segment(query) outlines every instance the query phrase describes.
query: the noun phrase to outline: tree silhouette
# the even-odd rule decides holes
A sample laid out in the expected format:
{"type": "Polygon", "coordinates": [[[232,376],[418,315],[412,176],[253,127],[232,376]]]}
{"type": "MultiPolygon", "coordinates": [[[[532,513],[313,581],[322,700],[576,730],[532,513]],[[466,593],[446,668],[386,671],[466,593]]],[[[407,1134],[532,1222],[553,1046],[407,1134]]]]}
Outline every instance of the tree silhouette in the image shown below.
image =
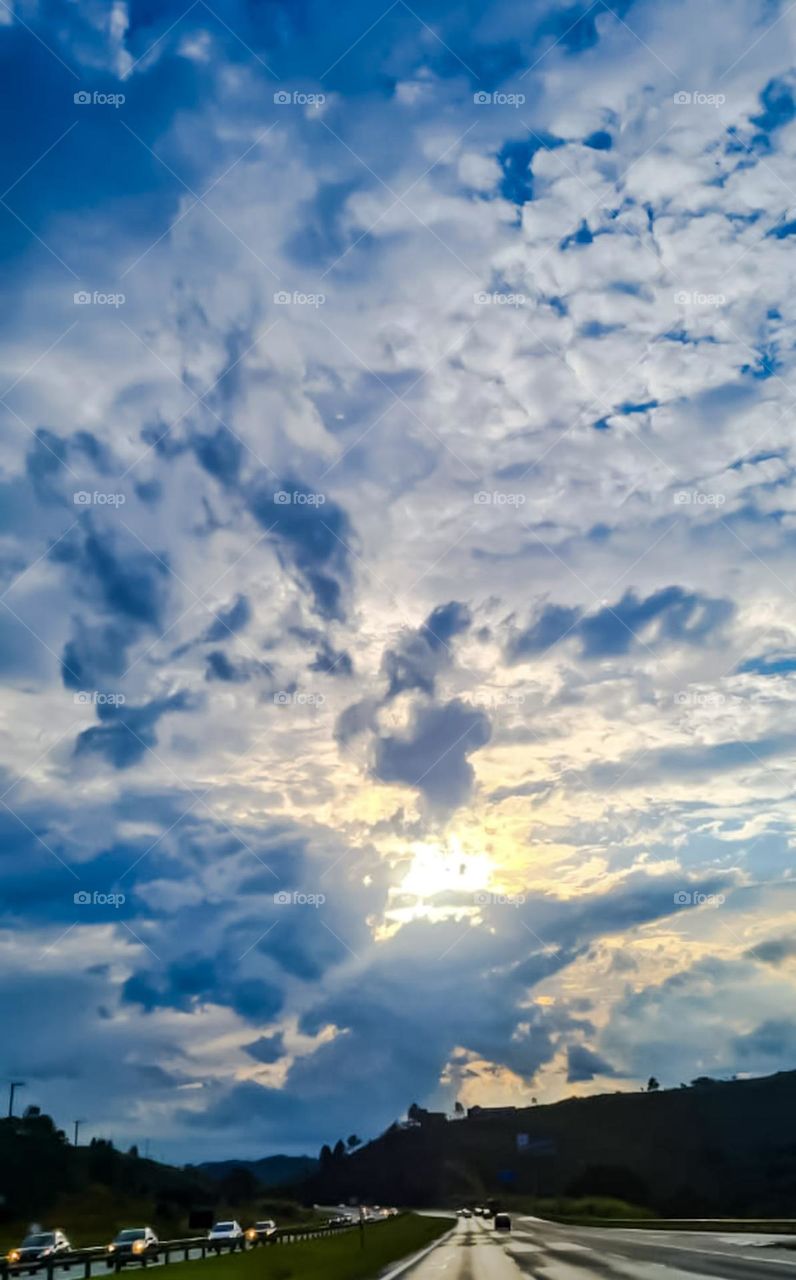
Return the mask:
{"type": "Polygon", "coordinates": [[[362,1144],[362,1140],[353,1132],[347,1139],[347,1146],[350,1151],[362,1144]]]}
{"type": "Polygon", "coordinates": [[[333,1149],[332,1156],[333,1160],[337,1162],[342,1160],[346,1153],[345,1145],[342,1139],[338,1139],[333,1149]]]}
{"type": "Polygon", "coordinates": [[[454,1113],[458,1115],[463,1115],[465,1110],[463,1104],[457,1099],[454,1106],[454,1113]]]}
{"type": "Polygon", "coordinates": [[[319,1155],[319,1162],[321,1170],[322,1171],[328,1170],[333,1160],[331,1147],[328,1144],[324,1144],[321,1149],[319,1155]]]}
{"type": "Polygon", "coordinates": [[[655,1092],[660,1090],[660,1084],[658,1080],[653,1076],[651,1076],[648,1081],[647,1086],[647,1092],[655,1092]]]}

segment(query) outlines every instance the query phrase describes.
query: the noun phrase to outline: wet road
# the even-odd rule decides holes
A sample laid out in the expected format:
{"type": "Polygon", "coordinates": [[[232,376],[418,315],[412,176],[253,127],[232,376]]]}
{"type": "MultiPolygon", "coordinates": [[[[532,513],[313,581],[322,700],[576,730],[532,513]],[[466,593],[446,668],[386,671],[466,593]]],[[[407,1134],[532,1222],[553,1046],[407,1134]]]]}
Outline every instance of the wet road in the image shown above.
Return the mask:
{"type": "Polygon", "coordinates": [[[511,1233],[495,1232],[490,1220],[459,1220],[453,1234],[403,1274],[410,1280],[650,1280],[691,1280],[695,1277],[718,1277],[722,1280],[796,1280],[796,1252],[778,1247],[778,1237],[725,1233],[650,1231],[627,1228],[605,1229],[570,1227],[529,1217],[513,1217],[511,1233]]]}

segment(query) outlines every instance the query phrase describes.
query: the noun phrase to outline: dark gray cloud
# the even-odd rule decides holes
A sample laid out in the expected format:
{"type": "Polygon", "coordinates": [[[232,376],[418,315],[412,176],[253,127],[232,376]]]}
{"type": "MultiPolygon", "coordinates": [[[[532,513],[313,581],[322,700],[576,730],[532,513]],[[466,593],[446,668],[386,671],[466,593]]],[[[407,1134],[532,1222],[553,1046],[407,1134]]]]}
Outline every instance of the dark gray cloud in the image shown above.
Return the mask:
{"type": "Polygon", "coordinates": [[[622,656],[634,649],[668,643],[700,644],[727,622],[735,611],[730,600],[712,597],[677,586],[668,586],[641,598],[629,589],[614,605],[606,605],[592,613],[582,613],[578,608],[549,604],[524,628],[514,631],[506,646],[507,657],[513,661],[540,654],[570,634],[579,640],[581,656],[587,659],[622,656]]]}
{"type": "Polygon", "coordinates": [[[793,1062],[796,1058],[796,1020],[785,1018],[780,1019],[769,1019],[761,1023],[749,1033],[736,1037],[732,1042],[732,1046],[740,1061],[753,1070],[767,1072],[784,1061],[793,1062]]]}
{"type": "Polygon", "coordinates": [[[614,1076],[618,1073],[600,1054],[584,1045],[580,1044],[570,1044],[567,1049],[567,1081],[571,1084],[593,1080],[595,1076],[614,1076]]]}
{"type": "Polygon", "coordinates": [[[796,956],[796,938],[790,937],[773,938],[757,944],[744,953],[747,958],[754,959],[776,966],[796,956]]]}
{"type": "Polygon", "coordinates": [[[310,489],[300,481],[288,476],[277,482],[261,477],[250,487],[247,499],[250,510],[258,521],[273,537],[284,565],[295,572],[312,600],[315,611],[326,620],[342,620],[346,613],[345,595],[351,578],[351,557],[350,548],[353,532],[347,513],[333,500],[310,489]]]}
{"type": "Polygon", "coordinates": [[[101,703],[97,705],[97,715],[101,723],[80,733],[75,744],[75,755],[79,757],[91,754],[101,756],[116,769],[125,769],[137,764],[148,750],[155,747],[157,742],[156,729],[159,721],[167,713],[191,710],[196,704],[186,692],[179,692],[172,695],[154,699],[142,706],[101,703]]]}
{"type": "Polygon", "coordinates": [[[169,570],[167,555],[151,552],[131,539],[124,545],[118,533],[94,528],[88,517],[83,517],[84,521],[81,528],[54,546],[50,554],[53,561],[70,566],[78,594],[87,595],[103,610],[133,623],[155,628],[161,627],[168,586],[169,570]]]}
{"type": "Polygon", "coordinates": [[[385,650],[382,661],[382,670],[388,681],[387,699],[393,698],[403,692],[415,690],[431,696],[435,693],[435,683],[439,672],[449,666],[453,656],[449,646],[455,637],[467,629],[471,622],[470,612],[466,605],[455,601],[435,608],[418,629],[403,632],[394,648],[385,650]]]}
{"type": "Polygon", "coordinates": [[[213,650],[206,655],[206,678],[209,682],[214,680],[229,683],[246,683],[250,678],[250,671],[244,664],[236,663],[228,657],[223,650],[213,650]]]}
{"type": "Polygon", "coordinates": [[[457,699],[441,705],[421,706],[415,709],[408,731],[402,735],[385,735],[377,738],[374,745],[373,773],[382,781],[402,783],[419,789],[434,808],[451,809],[463,803],[470,796],[475,774],[468,757],[488,742],[491,735],[490,721],[483,711],[470,707],[457,699]]]}
{"type": "Polygon", "coordinates": [[[308,666],[308,670],[338,677],[348,677],[354,674],[353,661],[349,652],[336,648],[328,636],[316,628],[300,627],[292,627],[291,633],[304,643],[314,647],[316,651],[313,660],[308,666]]]}

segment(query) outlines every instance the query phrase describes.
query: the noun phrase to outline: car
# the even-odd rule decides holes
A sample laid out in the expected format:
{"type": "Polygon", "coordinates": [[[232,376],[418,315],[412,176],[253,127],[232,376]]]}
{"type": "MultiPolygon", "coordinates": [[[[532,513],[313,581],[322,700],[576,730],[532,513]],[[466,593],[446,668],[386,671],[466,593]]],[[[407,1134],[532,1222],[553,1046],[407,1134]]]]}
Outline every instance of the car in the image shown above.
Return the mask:
{"type": "Polygon", "coordinates": [[[122,1229],[107,1247],[109,1263],[113,1263],[120,1266],[129,1261],[138,1261],[145,1262],[147,1258],[157,1254],[159,1247],[159,1240],[150,1226],[139,1227],[122,1229]]]}
{"type": "Polygon", "coordinates": [[[274,1220],[263,1220],[254,1223],[245,1233],[246,1238],[250,1243],[254,1243],[258,1242],[262,1243],[274,1237],[276,1233],[276,1224],[274,1220]]]}
{"type": "Polygon", "coordinates": [[[19,1247],[10,1251],[7,1257],[7,1262],[17,1264],[36,1263],[54,1256],[72,1253],[72,1246],[61,1229],[31,1233],[26,1236],[19,1247]]]}
{"type": "Polygon", "coordinates": [[[473,1217],[472,1211],[468,1208],[463,1208],[461,1211],[461,1216],[466,1219],[469,1219],[473,1217]]]}
{"type": "Polygon", "coordinates": [[[495,1213],[494,1222],[494,1226],[495,1230],[511,1231],[511,1220],[509,1215],[504,1212],[495,1213]]]}
{"type": "Polygon", "coordinates": [[[208,1242],[218,1253],[226,1243],[232,1250],[242,1244],[244,1240],[244,1233],[242,1228],[236,1220],[228,1220],[215,1223],[208,1234],[208,1242]]]}

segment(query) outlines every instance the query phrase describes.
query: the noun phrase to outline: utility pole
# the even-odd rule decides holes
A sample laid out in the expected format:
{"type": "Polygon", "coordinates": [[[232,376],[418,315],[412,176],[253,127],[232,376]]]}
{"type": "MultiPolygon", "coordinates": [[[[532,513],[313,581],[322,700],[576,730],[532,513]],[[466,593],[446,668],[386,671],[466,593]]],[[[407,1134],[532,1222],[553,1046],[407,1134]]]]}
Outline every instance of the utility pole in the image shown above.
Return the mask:
{"type": "Polygon", "coordinates": [[[17,1088],[25,1087],[26,1082],[20,1081],[11,1081],[10,1084],[8,1118],[12,1118],[13,1114],[13,1108],[15,1092],[17,1088]]]}
{"type": "Polygon", "coordinates": [[[82,1123],[84,1123],[84,1119],[75,1119],[73,1123],[74,1123],[74,1146],[77,1147],[78,1145],[78,1138],[79,1128],[82,1123]]]}

